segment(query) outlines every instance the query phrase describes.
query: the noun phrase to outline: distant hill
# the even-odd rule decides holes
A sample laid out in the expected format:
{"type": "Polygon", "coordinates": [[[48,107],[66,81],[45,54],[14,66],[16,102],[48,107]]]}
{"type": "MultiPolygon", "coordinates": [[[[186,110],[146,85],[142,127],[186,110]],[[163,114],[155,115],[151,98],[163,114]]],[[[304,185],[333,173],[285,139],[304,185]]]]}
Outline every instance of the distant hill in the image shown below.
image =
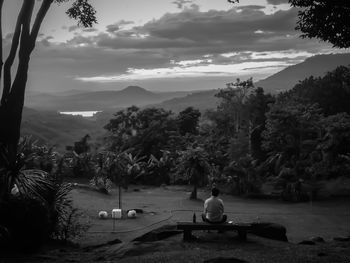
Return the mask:
{"type": "Polygon", "coordinates": [[[176,98],[164,101],[164,102],[158,104],[152,105],[148,105],[151,106],[162,108],[173,111],[173,112],[177,113],[181,111],[190,106],[191,106],[203,112],[208,109],[212,109],[216,108],[216,107],[218,100],[214,95],[219,91],[217,90],[210,90],[208,91],[194,92],[184,97],[176,98]]]}
{"type": "Polygon", "coordinates": [[[334,70],[336,67],[341,65],[348,66],[350,65],[350,53],[345,54],[340,54],[318,55],[311,57],[307,59],[303,62],[289,67],[263,80],[259,81],[254,85],[257,87],[263,87],[265,91],[272,93],[276,93],[290,89],[294,87],[299,81],[311,76],[318,77],[324,76],[328,72],[334,70]]]}
{"type": "Polygon", "coordinates": [[[25,105],[30,108],[43,110],[66,111],[92,111],[112,109],[119,109],[125,107],[132,106],[130,105],[144,106],[148,104],[158,103],[176,97],[182,97],[190,92],[152,92],[137,86],[130,86],[120,91],[104,91],[82,92],[78,93],[75,91],[67,93],[57,93],[53,94],[33,92],[28,94],[25,101],[25,105]]]}
{"type": "Polygon", "coordinates": [[[97,120],[93,120],[79,116],[62,115],[55,112],[35,110],[25,107],[23,112],[23,116],[21,132],[22,135],[31,135],[41,143],[46,143],[56,146],[58,150],[63,150],[68,145],[73,145],[74,142],[80,140],[84,135],[89,134],[95,142],[97,140],[105,133],[103,127],[106,123],[97,120]]]}

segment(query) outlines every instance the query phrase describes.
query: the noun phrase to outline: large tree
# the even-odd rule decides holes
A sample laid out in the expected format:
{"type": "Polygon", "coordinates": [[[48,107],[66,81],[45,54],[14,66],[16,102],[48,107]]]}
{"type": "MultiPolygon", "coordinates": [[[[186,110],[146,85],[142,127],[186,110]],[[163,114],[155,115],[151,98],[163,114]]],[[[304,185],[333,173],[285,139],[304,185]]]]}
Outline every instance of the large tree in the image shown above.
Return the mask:
{"type": "Polygon", "coordinates": [[[250,147],[250,153],[253,158],[261,160],[265,157],[264,151],[262,149],[262,132],[265,130],[266,114],[269,110],[270,106],[268,106],[274,102],[274,97],[270,94],[265,94],[263,88],[259,87],[252,92],[249,96],[247,102],[247,108],[249,117],[250,129],[249,143],[250,147]]]}
{"type": "MultiPolygon", "coordinates": [[[[67,2],[71,0],[43,0],[39,1],[31,0],[23,0],[22,6],[19,12],[14,30],[10,50],[7,58],[3,64],[2,40],[0,44],[0,84],[3,76],[3,82],[0,109],[0,143],[3,147],[8,149],[8,157],[11,162],[15,162],[16,150],[20,135],[20,130],[28,72],[29,64],[31,55],[35,47],[36,42],[41,26],[48,11],[53,3],[58,3],[67,2]],[[34,12],[35,5],[40,5],[36,16],[34,12]],[[14,64],[17,64],[17,70],[13,69],[14,64]],[[11,77],[14,72],[14,78],[11,77]],[[35,16],[34,20],[31,20],[35,16]]],[[[68,16],[77,20],[79,25],[86,27],[92,26],[96,22],[95,11],[88,0],[74,0],[71,7],[66,12],[68,16]]],[[[0,0],[0,20],[3,7],[4,0],[0,0]]],[[[2,32],[0,23],[0,36],[3,40],[2,32]]]]}
{"type": "Polygon", "coordinates": [[[132,106],[124,110],[118,111],[105,127],[110,133],[109,139],[110,145],[110,149],[114,151],[124,151],[129,149],[134,155],[146,156],[148,159],[152,154],[157,158],[161,158],[162,154],[161,150],[167,150],[170,146],[172,136],[176,135],[177,133],[176,121],[171,117],[172,113],[163,109],[157,108],[148,108],[141,110],[134,106],[132,106]]]}
{"type": "Polygon", "coordinates": [[[300,37],[307,38],[317,38],[330,43],[335,47],[342,48],[346,48],[350,47],[350,0],[288,0],[292,6],[300,8],[296,29],[301,31],[303,33],[300,37]]]}
{"type": "Polygon", "coordinates": [[[217,108],[217,112],[221,114],[229,116],[229,123],[225,126],[228,128],[235,134],[236,134],[242,129],[247,127],[246,123],[248,119],[247,105],[247,101],[249,97],[249,94],[253,91],[254,87],[252,78],[245,81],[238,79],[233,83],[226,83],[227,88],[218,90],[220,91],[214,96],[220,99],[220,103],[217,108]]]}
{"type": "Polygon", "coordinates": [[[186,109],[180,112],[177,118],[177,124],[181,135],[185,135],[186,133],[193,134],[197,134],[198,132],[198,127],[199,119],[201,115],[200,111],[191,107],[187,107],[186,109]]]}

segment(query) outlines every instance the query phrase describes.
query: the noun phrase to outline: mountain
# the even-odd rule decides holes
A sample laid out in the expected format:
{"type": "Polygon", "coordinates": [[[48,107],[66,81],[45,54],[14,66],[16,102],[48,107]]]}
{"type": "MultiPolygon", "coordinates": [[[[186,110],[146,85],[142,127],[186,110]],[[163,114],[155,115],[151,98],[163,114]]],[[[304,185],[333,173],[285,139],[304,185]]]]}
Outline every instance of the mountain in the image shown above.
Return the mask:
{"type": "Polygon", "coordinates": [[[74,92],[66,93],[57,93],[53,94],[34,92],[28,94],[25,101],[25,105],[30,108],[43,110],[64,111],[93,111],[113,109],[115,110],[133,105],[140,106],[144,106],[149,104],[158,103],[176,97],[184,96],[190,92],[152,92],[137,86],[129,86],[122,90],[116,91],[110,91],[112,90],[104,91],[82,92],[78,93],[74,92]]]}
{"type": "MultiPolygon", "coordinates": [[[[276,93],[293,88],[299,81],[303,80],[311,75],[315,77],[323,76],[328,72],[333,70],[338,66],[342,65],[349,66],[350,64],[350,53],[346,54],[341,54],[319,55],[306,59],[304,62],[291,66],[265,79],[255,83],[255,87],[263,87],[266,92],[276,93]]],[[[217,90],[209,90],[211,91],[194,92],[184,97],[180,98],[171,99],[155,105],[153,106],[160,107],[177,112],[178,112],[190,106],[194,107],[202,111],[209,109],[215,108],[218,101],[214,96],[217,90]]]]}
{"type": "Polygon", "coordinates": [[[328,72],[334,70],[338,66],[350,66],[350,53],[346,54],[340,54],[318,55],[308,58],[304,62],[288,67],[281,71],[263,80],[259,81],[254,85],[257,87],[263,87],[265,91],[272,93],[276,93],[290,89],[294,87],[299,81],[311,76],[318,77],[324,76],[328,72]]]}

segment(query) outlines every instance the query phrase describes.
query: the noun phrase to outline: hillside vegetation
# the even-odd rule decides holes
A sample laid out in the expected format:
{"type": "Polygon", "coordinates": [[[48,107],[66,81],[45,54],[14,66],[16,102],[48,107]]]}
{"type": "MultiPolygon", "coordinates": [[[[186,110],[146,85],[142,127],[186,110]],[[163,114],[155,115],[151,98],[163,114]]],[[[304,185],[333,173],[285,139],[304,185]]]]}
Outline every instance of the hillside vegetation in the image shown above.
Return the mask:
{"type": "Polygon", "coordinates": [[[78,116],[63,115],[52,111],[41,111],[25,108],[24,111],[22,126],[22,135],[30,135],[41,143],[45,143],[56,147],[56,149],[60,151],[64,150],[66,145],[72,145],[76,141],[86,134],[89,134],[94,140],[98,140],[105,132],[103,129],[103,124],[95,119],[92,120],[78,116]]]}

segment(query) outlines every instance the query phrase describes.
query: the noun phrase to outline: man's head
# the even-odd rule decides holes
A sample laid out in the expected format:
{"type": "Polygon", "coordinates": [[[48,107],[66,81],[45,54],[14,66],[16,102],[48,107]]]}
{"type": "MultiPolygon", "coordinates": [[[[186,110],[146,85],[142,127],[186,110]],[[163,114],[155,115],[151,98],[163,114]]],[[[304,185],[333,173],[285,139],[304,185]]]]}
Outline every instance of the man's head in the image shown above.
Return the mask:
{"type": "Polygon", "coordinates": [[[217,197],[218,196],[220,192],[219,189],[215,188],[212,188],[212,196],[217,197]]]}

